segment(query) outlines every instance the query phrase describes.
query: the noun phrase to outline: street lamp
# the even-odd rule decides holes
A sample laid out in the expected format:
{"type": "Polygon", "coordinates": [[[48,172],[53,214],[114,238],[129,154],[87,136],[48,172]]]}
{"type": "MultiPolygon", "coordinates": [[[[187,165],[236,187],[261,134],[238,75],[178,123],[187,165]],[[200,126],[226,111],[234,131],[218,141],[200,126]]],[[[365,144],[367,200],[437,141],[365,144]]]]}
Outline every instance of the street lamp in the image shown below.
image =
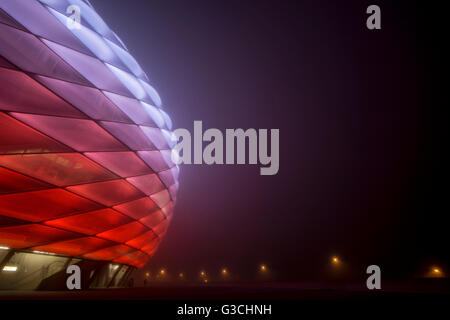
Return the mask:
{"type": "Polygon", "coordinates": [[[340,259],[336,256],[333,256],[331,259],[332,264],[337,265],[340,263],[340,259]]]}

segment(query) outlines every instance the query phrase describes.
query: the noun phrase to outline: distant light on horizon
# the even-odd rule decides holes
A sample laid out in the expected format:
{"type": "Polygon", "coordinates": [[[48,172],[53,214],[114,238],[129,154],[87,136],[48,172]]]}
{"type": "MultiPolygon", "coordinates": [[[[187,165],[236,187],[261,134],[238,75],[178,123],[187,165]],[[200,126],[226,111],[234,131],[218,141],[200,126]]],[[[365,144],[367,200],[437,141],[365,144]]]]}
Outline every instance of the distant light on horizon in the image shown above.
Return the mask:
{"type": "Polygon", "coordinates": [[[331,260],[334,265],[336,265],[340,263],[340,259],[336,256],[333,256],[331,260]]]}
{"type": "Polygon", "coordinates": [[[267,271],[267,266],[264,264],[263,263],[260,267],[260,270],[264,272],[267,271]]]}
{"type": "Polygon", "coordinates": [[[441,274],[442,272],[439,268],[435,267],[433,269],[433,273],[436,274],[441,274]]]}
{"type": "Polygon", "coordinates": [[[164,268],[160,270],[160,273],[161,275],[165,275],[166,271],[164,268]]]}

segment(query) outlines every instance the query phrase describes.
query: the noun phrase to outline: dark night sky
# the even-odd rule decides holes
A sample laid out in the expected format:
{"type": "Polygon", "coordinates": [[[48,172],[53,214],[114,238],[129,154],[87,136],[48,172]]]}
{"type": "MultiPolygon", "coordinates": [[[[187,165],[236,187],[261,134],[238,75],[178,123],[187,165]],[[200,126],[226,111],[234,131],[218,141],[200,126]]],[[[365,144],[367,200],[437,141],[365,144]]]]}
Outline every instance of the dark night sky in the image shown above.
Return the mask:
{"type": "Polygon", "coordinates": [[[377,1],[382,11],[382,30],[370,31],[365,28],[367,1],[313,1],[157,0],[151,1],[91,0],[92,4],[113,30],[120,36],[159,92],[176,128],[192,128],[193,120],[202,120],[204,128],[280,128],[280,170],[277,176],[259,176],[259,166],[227,166],[185,165],[181,167],[179,196],[174,218],[165,239],[149,265],[150,271],[165,265],[170,272],[196,273],[201,268],[212,271],[225,265],[242,279],[249,279],[259,262],[267,263],[279,279],[295,280],[322,277],[330,255],[337,254],[346,261],[353,274],[364,274],[367,264],[379,264],[387,275],[394,277],[418,272],[430,263],[446,264],[440,213],[430,212],[431,177],[430,126],[432,102],[430,98],[431,73],[420,12],[409,2],[395,1],[396,5],[377,1]]]}

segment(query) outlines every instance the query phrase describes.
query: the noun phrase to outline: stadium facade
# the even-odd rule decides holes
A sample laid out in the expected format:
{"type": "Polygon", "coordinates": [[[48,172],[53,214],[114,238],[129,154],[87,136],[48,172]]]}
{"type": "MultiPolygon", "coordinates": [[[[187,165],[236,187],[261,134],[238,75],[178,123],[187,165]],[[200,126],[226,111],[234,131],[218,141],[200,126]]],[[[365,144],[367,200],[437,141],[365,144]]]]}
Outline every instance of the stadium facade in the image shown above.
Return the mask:
{"type": "Polygon", "coordinates": [[[88,1],[73,0],[0,0],[0,289],[53,289],[65,287],[66,268],[74,263],[81,267],[83,288],[121,286],[125,285],[132,270],[144,266],[157,249],[171,220],[178,187],[178,167],[171,162],[171,149],[174,145],[171,120],[162,107],[161,99],[144,72],[115,33],[107,26],[88,1]],[[69,16],[74,8],[80,12],[80,25],[69,16]]]}

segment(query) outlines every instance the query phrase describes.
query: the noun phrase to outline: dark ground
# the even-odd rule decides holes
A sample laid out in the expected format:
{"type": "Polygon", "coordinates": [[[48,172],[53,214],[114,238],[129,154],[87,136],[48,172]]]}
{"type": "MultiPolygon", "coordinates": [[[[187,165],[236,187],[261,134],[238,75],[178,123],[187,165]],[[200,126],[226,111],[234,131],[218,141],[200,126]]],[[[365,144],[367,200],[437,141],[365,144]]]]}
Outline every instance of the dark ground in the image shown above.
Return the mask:
{"type": "Polygon", "coordinates": [[[382,283],[382,290],[368,290],[364,284],[340,283],[329,284],[309,283],[220,283],[200,284],[196,283],[180,285],[176,284],[153,283],[145,287],[109,289],[99,289],[75,291],[0,291],[0,300],[9,299],[66,300],[149,300],[238,300],[290,300],[313,301],[368,300],[374,298],[381,298],[410,297],[414,298],[438,296],[450,298],[450,281],[446,279],[419,279],[412,281],[382,283]]]}

